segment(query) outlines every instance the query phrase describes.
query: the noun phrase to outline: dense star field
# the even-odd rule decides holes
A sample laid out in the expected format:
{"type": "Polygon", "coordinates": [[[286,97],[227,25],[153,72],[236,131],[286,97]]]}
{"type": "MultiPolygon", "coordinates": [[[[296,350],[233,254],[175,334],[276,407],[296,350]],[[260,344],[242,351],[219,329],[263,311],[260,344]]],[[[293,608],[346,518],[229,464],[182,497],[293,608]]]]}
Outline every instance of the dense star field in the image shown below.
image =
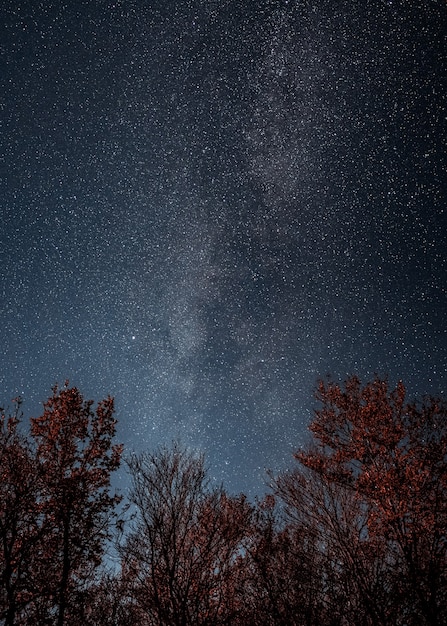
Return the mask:
{"type": "Polygon", "coordinates": [[[38,415],[53,383],[68,380],[90,398],[116,397],[119,439],[130,450],[150,449],[175,437],[206,453],[212,475],[233,491],[262,493],[267,466],[276,471],[290,464],[291,452],[305,442],[316,380],[329,374],[342,380],[352,373],[368,380],[376,373],[405,381],[411,394],[443,394],[447,384],[446,291],[447,264],[446,165],[446,64],[447,8],[444,0],[289,0],[89,1],[5,0],[1,10],[3,66],[1,74],[2,146],[1,203],[0,405],[21,394],[26,414],[38,415]]]}

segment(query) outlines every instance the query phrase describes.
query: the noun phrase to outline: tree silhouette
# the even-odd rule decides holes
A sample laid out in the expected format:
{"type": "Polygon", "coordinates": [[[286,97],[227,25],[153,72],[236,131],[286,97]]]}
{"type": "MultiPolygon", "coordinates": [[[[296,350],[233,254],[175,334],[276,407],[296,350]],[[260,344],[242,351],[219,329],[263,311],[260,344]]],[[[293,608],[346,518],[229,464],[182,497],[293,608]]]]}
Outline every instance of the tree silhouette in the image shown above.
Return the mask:
{"type": "Polygon", "coordinates": [[[57,626],[338,626],[439,626],[447,622],[447,407],[445,402],[429,397],[418,403],[408,402],[402,382],[391,389],[387,381],[377,378],[364,385],[354,376],[341,385],[330,380],[319,384],[317,394],[319,404],[310,427],[313,442],[296,453],[297,466],[270,479],[273,492],[254,505],[210,484],[203,457],[177,444],[130,457],[127,463],[132,482],[127,518],[120,527],[120,571],[107,574],[100,566],[120,498],[110,492],[111,473],[119,467],[122,447],[113,444],[116,426],[112,398],[105,399],[94,408],[74,386],[55,387],[40,416],[31,420],[28,436],[21,427],[20,401],[10,416],[0,410],[0,623],[6,626],[52,625],[57,626]]]}
{"type": "Polygon", "coordinates": [[[247,580],[244,591],[245,604],[248,610],[245,622],[255,626],[307,626],[315,624],[324,624],[321,602],[321,585],[323,578],[322,562],[317,559],[318,555],[313,546],[313,537],[306,527],[293,524],[282,525],[279,520],[274,498],[270,495],[258,504],[252,525],[251,540],[246,554],[245,563],[247,580]]]}
{"type": "Polygon", "coordinates": [[[433,626],[445,623],[447,616],[446,582],[447,578],[446,539],[447,523],[447,413],[445,403],[430,398],[419,404],[405,402],[405,388],[401,382],[391,391],[387,381],[377,378],[363,387],[357,377],[352,377],[342,386],[334,382],[320,383],[317,394],[320,404],[310,428],[314,436],[313,445],[295,455],[301,466],[296,472],[280,477],[276,484],[277,491],[296,519],[310,514],[321,539],[322,549],[336,566],[332,568],[333,582],[338,575],[348,586],[347,607],[354,596],[362,599],[366,623],[426,624],[433,626]]]}
{"type": "Polygon", "coordinates": [[[15,624],[16,615],[21,613],[27,606],[35,595],[36,591],[33,581],[33,568],[42,534],[42,528],[39,512],[39,491],[40,485],[33,453],[28,440],[18,430],[21,417],[19,400],[17,400],[15,411],[7,417],[3,410],[0,416],[0,564],[1,571],[0,598],[0,618],[6,626],[15,624]]]}
{"type": "Polygon", "coordinates": [[[92,410],[93,401],[85,401],[77,388],[66,386],[62,388],[54,387],[52,395],[45,404],[42,416],[31,420],[31,435],[36,444],[36,459],[42,480],[42,488],[39,505],[45,532],[44,551],[39,574],[45,582],[48,601],[47,610],[49,616],[55,615],[54,624],[62,626],[76,600],[76,596],[101,562],[105,542],[109,535],[109,519],[119,498],[109,493],[111,473],[119,467],[122,446],[112,444],[115,433],[116,424],[113,401],[110,397],[98,403],[96,410],[92,410]]]}
{"type": "Polygon", "coordinates": [[[236,611],[234,590],[237,565],[250,520],[251,508],[242,496],[237,498],[228,496],[223,489],[211,489],[207,482],[203,456],[193,454],[175,443],[172,449],[164,448],[154,453],[131,457],[129,465],[133,481],[131,500],[137,509],[137,520],[123,548],[123,576],[129,582],[129,595],[135,599],[135,623],[167,625],[208,625],[226,623],[236,611]]]}
{"type": "Polygon", "coordinates": [[[86,402],[77,388],[55,388],[52,395],[45,404],[42,416],[32,419],[29,437],[19,432],[20,408],[11,416],[0,415],[0,469],[1,473],[0,494],[0,564],[1,570],[0,615],[5,625],[66,624],[78,624],[79,606],[86,587],[101,562],[106,540],[109,536],[109,522],[119,498],[109,493],[111,473],[120,465],[121,446],[112,444],[116,424],[113,414],[113,401],[110,397],[99,403],[93,412],[91,402],[86,402]]]}

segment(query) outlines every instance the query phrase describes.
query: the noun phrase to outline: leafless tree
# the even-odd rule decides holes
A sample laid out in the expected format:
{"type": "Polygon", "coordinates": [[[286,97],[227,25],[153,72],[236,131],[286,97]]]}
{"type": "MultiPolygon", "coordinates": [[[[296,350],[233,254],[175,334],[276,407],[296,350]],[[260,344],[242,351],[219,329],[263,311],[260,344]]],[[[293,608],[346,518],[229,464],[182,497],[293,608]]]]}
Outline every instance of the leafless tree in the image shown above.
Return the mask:
{"type": "Polygon", "coordinates": [[[128,463],[133,481],[131,500],[137,510],[137,517],[122,549],[123,565],[122,577],[127,581],[129,594],[135,601],[135,618],[140,624],[180,626],[229,624],[237,613],[238,608],[234,589],[237,585],[238,562],[242,554],[252,511],[244,496],[230,498],[222,488],[211,488],[207,479],[203,456],[191,452],[176,443],[170,448],[163,448],[153,452],[131,457],[128,463]]]}

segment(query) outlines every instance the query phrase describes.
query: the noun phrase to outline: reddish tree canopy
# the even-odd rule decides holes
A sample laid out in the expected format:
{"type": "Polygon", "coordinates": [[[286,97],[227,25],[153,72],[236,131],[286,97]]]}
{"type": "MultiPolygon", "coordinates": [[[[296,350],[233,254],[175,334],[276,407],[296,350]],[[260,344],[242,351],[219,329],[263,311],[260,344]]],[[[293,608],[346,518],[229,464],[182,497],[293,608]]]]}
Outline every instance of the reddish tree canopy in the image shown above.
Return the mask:
{"type": "Polygon", "coordinates": [[[447,545],[447,403],[434,398],[427,398],[422,403],[407,402],[405,387],[401,382],[391,389],[387,380],[377,378],[363,386],[357,377],[352,377],[343,385],[331,381],[319,383],[317,395],[320,404],[310,428],[314,436],[314,446],[295,454],[297,460],[323,479],[326,484],[343,486],[353,494],[359,510],[366,518],[364,541],[372,543],[376,548],[387,546],[390,563],[399,564],[401,579],[408,581],[407,594],[413,597],[413,616],[417,623],[441,624],[446,616],[447,545]]]}
{"type": "Polygon", "coordinates": [[[2,588],[0,594],[0,617],[7,626],[15,624],[75,624],[82,593],[101,562],[110,527],[110,521],[119,498],[110,493],[110,474],[119,467],[122,447],[113,443],[116,426],[113,401],[110,397],[100,402],[94,411],[92,402],[84,400],[79,390],[66,384],[63,388],[54,387],[52,395],[44,405],[43,415],[32,420],[29,437],[18,432],[19,415],[0,416],[0,497],[0,569],[2,588]]]}

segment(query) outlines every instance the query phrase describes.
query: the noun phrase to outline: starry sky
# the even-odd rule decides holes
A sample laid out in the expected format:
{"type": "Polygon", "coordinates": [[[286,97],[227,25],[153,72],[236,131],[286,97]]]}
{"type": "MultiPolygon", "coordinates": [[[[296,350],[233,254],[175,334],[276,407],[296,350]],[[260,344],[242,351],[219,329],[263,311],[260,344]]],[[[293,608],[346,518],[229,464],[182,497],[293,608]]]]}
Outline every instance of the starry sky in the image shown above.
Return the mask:
{"type": "Polygon", "coordinates": [[[387,375],[392,383],[403,378],[411,394],[444,393],[447,384],[446,287],[447,270],[446,233],[447,6],[443,0],[3,0],[1,11],[1,68],[0,399],[4,405],[20,393],[26,415],[37,415],[53,384],[68,379],[91,399],[115,395],[119,437],[129,451],[149,449],[176,438],[206,453],[211,475],[230,490],[260,495],[265,483],[265,467],[276,471],[290,465],[291,453],[304,442],[314,406],[313,391],[319,377],[387,375]]]}

